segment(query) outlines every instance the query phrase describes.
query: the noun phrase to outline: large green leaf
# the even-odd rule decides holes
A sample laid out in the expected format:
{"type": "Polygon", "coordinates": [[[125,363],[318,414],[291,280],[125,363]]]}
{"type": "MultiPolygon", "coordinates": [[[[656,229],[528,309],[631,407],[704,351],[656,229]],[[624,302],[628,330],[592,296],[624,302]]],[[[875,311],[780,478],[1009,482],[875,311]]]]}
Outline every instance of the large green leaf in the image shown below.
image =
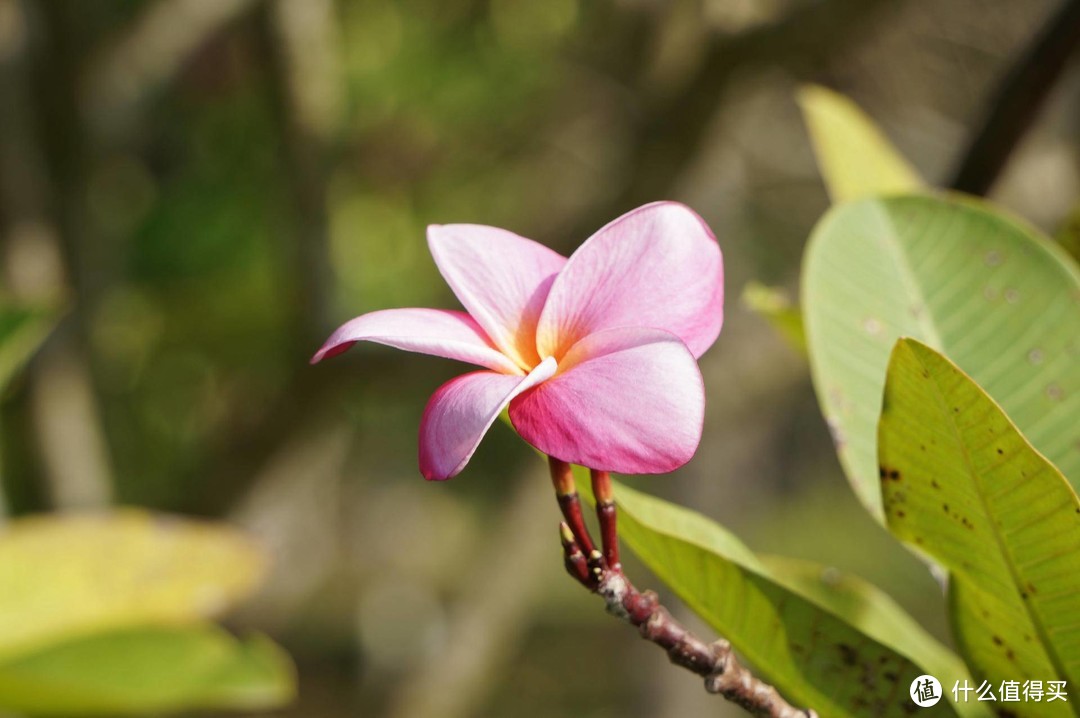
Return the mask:
{"type": "Polygon", "coordinates": [[[56,312],[45,308],[14,305],[0,300],[0,389],[6,386],[15,373],[37,348],[55,323],[56,312]]]}
{"type": "MultiPolygon", "coordinates": [[[[1065,680],[1072,686],[1080,685],[1080,500],[1061,473],[1032,446],[988,394],[947,359],[925,345],[911,339],[898,341],[890,362],[879,435],[880,473],[888,526],[896,536],[948,568],[951,573],[951,603],[960,649],[978,674],[998,686],[1002,680],[1065,680]]],[[[1029,716],[1073,715],[1080,703],[1060,701],[1035,707],[1017,704],[1015,711],[1029,716]]]]}
{"type": "MultiPolygon", "coordinates": [[[[759,559],[731,533],[701,515],[617,484],[620,537],[664,583],[756,666],[757,671],[795,703],[813,708],[822,716],[905,716],[915,708],[907,693],[911,680],[924,673],[963,678],[967,675],[962,663],[924,631],[893,602],[869,584],[807,562],[775,558],[759,559]]],[[[987,715],[979,704],[953,706],[943,700],[930,715],[987,715]]],[[[578,482],[588,499],[587,480],[578,482]]]]}
{"type": "Polygon", "coordinates": [[[878,479],[876,429],[889,354],[899,336],[915,337],[949,355],[1000,403],[1037,448],[1075,482],[1080,478],[1080,287],[1080,276],[1071,260],[1037,232],[973,200],[915,196],[865,200],[835,207],[820,221],[811,238],[804,261],[802,300],[814,384],[842,463],[859,498],[879,520],[883,517],[878,479]]]}
{"type": "Polygon", "coordinates": [[[242,533],[220,525],[155,516],[141,511],[127,510],[108,514],[31,517],[10,523],[0,533],[0,660],[73,638],[125,626],[196,621],[219,613],[247,595],[259,582],[266,566],[263,554],[242,533]]]}
{"type": "Polygon", "coordinates": [[[798,97],[821,172],[832,200],[837,203],[875,195],[899,194],[920,190],[923,184],[917,173],[895,149],[871,120],[848,98],[819,86],[809,85],[801,89],[798,97]]]}
{"type": "Polygon", "coordinates": [[[206,624],[184,627],[154,627],[132,628],[84,637],[0,662],[0,708],[30,715],[57,715],[64,716],[171,711],[200,707],[252,709],[276,706],[291,699],[294,692],[294,670],[288,656],[269,640],[258,636],[241,642],[216,627],[206,624]]]}

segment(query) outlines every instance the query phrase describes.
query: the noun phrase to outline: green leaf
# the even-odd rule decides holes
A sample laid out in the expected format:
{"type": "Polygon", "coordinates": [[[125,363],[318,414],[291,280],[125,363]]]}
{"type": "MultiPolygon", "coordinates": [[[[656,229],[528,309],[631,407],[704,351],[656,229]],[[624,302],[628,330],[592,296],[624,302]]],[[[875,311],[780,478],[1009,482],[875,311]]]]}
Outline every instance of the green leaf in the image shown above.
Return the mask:
{"type": "Polygon", "coordinates": [[[786,587],[845,620],[864,634],[914,659],[930,674],[942,678],[962,679],[968,675],[967,667],[956,655],[928,633],[888,595],[872,584],[856,576],[800,559],[770,555],[758,555],[760,559],[769,570],[769,574],[786,587]]]}
{"type": "MultiPolygon", "coordinates": [[[[759,559],[735,537],[707,517],[616,484],[620,537],[664,583],[757,667],[757,671],[796,704],[814,708],[822,716],[906,716],[915,708],[907,694],[912,679],[933,669],[940,678],[967,676],[962,664],[915,623],[897,605],[869,584],[810,563],[777,558],[759,559]]],[[[956,706],[943,702],[933,709],[937,715],[988,715],[977,703],[956,706]]],[[[583,476],[578,485],[588,500],[587,479],[583,476]]]]}
{"type": "Polygon", "coordinates": [[[767,286],[755,281],[751,281],[746,284],[741,297],[743,305],[766,318],[781,335],[787,340],[790,345],[805,355],[806,349],[806,341],[802,318],[799,309],[784,290],[767,286]]]}
{"type": "Polygon", "coordinates": [[[1061,246],[1063,250],[1075,260],[1080,262],[1080,205],[1072,209],[1059,227],[1054,236],[1055,241],[1061,246]]]}
{"type": "Polygon", "coordinates": [[[859,498],[880,521],[883,517],[877,467],[876,430],[889,354],[899,336],[912,336],[948,354],[999,402],[1037,448],[1076,482],[1080,476],[1080,329],[1080,279],[1075,266],[1057,248],[1034,231],[974,200],[913,197],[865,200],[832,208],[815,228],[805,255],[802,299],[812,374],[817,394],[846,472],[859,498]]]}
{"type": "Polygon", "coordinates": [[[33,353],[51,330],[58,314],[53,310],[41,307],[20,306],[0,301],[0,389],[4,388],[23,364],[33,353]]]}
{"type": "MultiPolygon", "coordinates": [[[[892,353],[879,432],[880,472],[888,525],[893,534],[951,571],[951,604],[961,650],[978,675],[997,685],[1003,680],[1065,680],[1072,686],[1080,685],[1080,502],[1062,474],[1033,447],[986,392],[946,358],[918,341],[900,340],[892,353]]],[[[1040,704],[1039,716],[1073,715],[1080,702],[1040,704]]]]}
{"type": "Polygon", "coordinates": [[[0,663],[0,708],[30,715],[78,715],[125,714],[200,708],[260,709],[280,705],[290,700],[294,693],[294,669],[286,654],[268,639],[257,636],[241,642],[211,624],[185,627],[143,627],[85,636],[0,663]]]}
{"type": "Polygon", "coordinates": [[[220,525],[151,515],[143,511],[123,510],[115,513],[33,517],[9,523],[0,534],[0,660],[72,638],[125,626],[196,621],[220,613],[245,596],[261,581],[266,562],[262,553],[240,532],[220,525]]]}
{"type": "Polygon", "coordinates": [[[832,200],[836,203],[877,195],[901,194],[920,190],[924,184],[915,171],[871,120],[848,98],[820,86],[808,85],[801,89],[798,96],[821,172],[832,200]]]}

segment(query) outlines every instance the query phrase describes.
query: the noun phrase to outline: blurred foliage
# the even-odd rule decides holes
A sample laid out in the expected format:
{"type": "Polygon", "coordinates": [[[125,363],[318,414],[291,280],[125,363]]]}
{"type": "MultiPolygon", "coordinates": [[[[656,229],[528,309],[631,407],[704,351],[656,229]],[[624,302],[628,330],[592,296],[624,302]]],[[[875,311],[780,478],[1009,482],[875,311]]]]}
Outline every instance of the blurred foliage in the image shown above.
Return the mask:
{"type": "Polygon", "coordinates": [[[268,639],[257,638],[241,643],[206,621],[252,593],[265,571],[265,557],[246,537],[231,529],[128,510],[111,514],[35,517],[15,521],[0,532],[0,707],[26,714],[74,715],[159,712],[201,706],[249,708],[279,705],[293,695],[291,660],[268,639]]]}
{"type": "Polygon", "coordinates": [[[5,389],[18,370],[39,346],[55,323],[57,312],[49,308],[43,307],[26,306],[18,303],[0,301],[0,391],[5,389]]]}
{"type": "Polygon", "coordinates": [[[746,285],[740,298],[743,305],[766,318],[781,333],[791,346],[804,353],[806,349],[806,338],[801,313],[790,297],[782,288],[770,287],[751,280],[746,285]]]}
{"type": "Polygon", "coordinates": [[[243,710],[254,710],[286,704],[293,698],[293,666],[287,655],[270,640],[257,636],[242,642],[212,625],[195,625],[186,627],[164,626],[145,628],[128,628],[82,636],[0,661],[0,707],[27,715],[73,716],[78,715],[158,714],[202,707],[243,710]]]}

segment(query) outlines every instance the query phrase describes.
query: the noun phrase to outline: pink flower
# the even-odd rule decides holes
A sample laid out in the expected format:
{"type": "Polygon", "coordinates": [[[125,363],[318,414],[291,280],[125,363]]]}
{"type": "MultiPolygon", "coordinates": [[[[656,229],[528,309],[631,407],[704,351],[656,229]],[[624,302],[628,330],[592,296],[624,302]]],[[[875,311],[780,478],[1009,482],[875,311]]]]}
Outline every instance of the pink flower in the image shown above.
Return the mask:
{"type": "Polygon", "coordinates": [[[422,415],[419,444],[419,466],[426,479],[444,480],[460,473],[500,412],[509,405],[509,416],[518,433],[538,450],[564,461],[618,473],[665,473],[687,463],[700,443],[705,396],[696,360],[718,337],[723,317],[723,269],[720,248],[705,222],[689,208],[670,201],[642,206],[601,228],[568,259],[539,244],[499,228],[466,224],[430,226],[427,241],[438,268],[467,311],[408,308],[371,312],[342,325],[314,356],[312,363],[343,352],[358,341],[371,341],[406,350],[455,359],[487,368],[451,379],[435,392],[422,415]]]}

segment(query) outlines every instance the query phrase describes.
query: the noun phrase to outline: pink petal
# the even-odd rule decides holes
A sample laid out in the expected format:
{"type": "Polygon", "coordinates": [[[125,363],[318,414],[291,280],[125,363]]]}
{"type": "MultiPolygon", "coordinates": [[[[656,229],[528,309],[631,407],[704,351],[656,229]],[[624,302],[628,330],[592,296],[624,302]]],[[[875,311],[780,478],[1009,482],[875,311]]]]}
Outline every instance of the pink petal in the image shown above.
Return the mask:
{"type": "Polygon", "coordinates": [[[695,359],[681,340],[669,333],[654,329],[624,328],[593,333],[573,346],[560,364],[558,375],[515,399],[509,407],[512,423],[524,439],[543,452],[560,459],[597,469],[625,473],[665,473],[685,464],[693,455],[701,439],[704,409],[704,389],[695,359]]]}
{"type": "Polygon", "coordinates": [[[682,339],[696,358],[716,340],[723,321],[723,266],[720,248],[705,222],[689,208],[674,202],[658,202],[641,207],[605,225],[575,252],[554,282],[538,324],[537,339],[539,355],[561,357],[574,343],[593,332],[617,327],[636,326],[666,330],[682,339]]]}
{"type": "Polygon", "coordinates": [[[566,262],[565,258],[544,246],[505,230],[481,225],[454,224],[428,227],[428,243],[438,268],[458,298],[499,349],[527,371],[541,361],[535,345],[535,328],[553,279],[566,262]]]}
{"type": "Polygon", "coordinates": [[[459,473],[468,462],[486,432],[508,403],[520,393],[546,380],[556,372],[557,364],[553,358],[547,358],[525,377],[482,372],[475,372],[455,378],[441,386],[430,399],[423,416],[420,429],[419,460],[421,473],[429,480],[445,480],[459,473]]]}
{"type": "Polygon", "coordinates": [[[466,313],[458,311],[416,308],[406,308],[377,311],[354,318],[337,329],[312,358],[312,364],[345,351],[358,341],[370,341],[405,350],[448,358],[483,366],[499,372],[520,375],[524,373],[516,364],[496,349],[481,327],[466,313]]]}

